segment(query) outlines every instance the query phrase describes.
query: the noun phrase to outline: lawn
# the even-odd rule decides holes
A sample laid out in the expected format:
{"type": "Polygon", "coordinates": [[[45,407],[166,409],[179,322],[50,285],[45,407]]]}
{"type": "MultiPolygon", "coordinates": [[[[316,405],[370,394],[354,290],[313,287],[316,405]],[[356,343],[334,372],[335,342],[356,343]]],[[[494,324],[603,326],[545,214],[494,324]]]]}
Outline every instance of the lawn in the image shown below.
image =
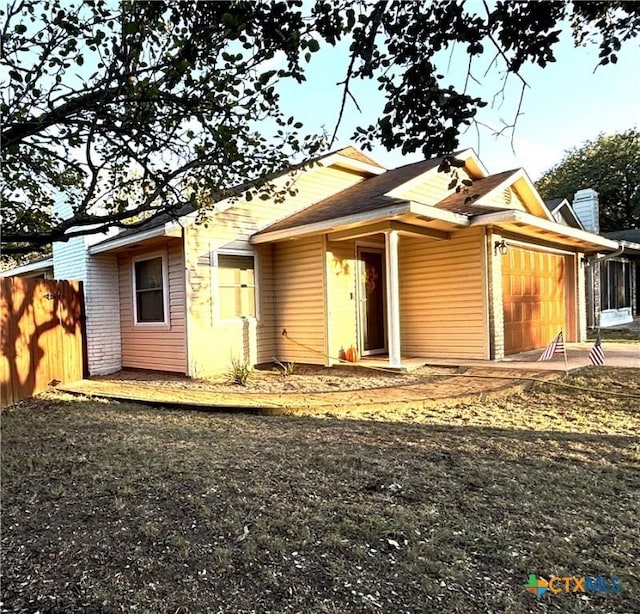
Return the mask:
{"type": "Polygon", "coordinates": [[[640,612],[640,369],[601,368],[578,371],[568,382],[594,392],[543,384],[524,394],[439,409],[420,409],[397,416],[374,414],[350,420],[346,415],[270,416],[154,409],[128,404],[49,394],[2,411],[2,612],[268,613],[571,612],[640,612]],[[538,600],[523,588],[529,576],[619,576],[623,585],[621,594],[547,593],[538,600]]]}

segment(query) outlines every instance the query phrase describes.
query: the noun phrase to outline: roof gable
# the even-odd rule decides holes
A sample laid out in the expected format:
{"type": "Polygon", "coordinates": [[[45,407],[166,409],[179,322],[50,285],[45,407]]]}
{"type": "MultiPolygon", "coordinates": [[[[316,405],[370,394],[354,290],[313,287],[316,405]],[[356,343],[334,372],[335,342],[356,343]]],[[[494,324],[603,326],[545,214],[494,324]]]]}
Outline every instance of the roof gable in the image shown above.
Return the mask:
{"type": "Polygon", "coordinates": [[[357,184],[330,196],[266,228],[263,232],[273,232],[341,217],[369,212],[408,200],[394,195],[398,186],[406,184],[416,177],[421,177],[438,167],[443,158],[435,158],[417,162],[393,169],[367,179],[357,184]]]}
{"type": "Polygon", "coordinates": [[[499,210],[520,210],[543,219],[554,220],[552,216],[523,169],[514,169],[473,180],[472,185],[463,187],[452,192],[435,206],[439,208],[467,215],[477,215],[484,212],[499,210]]]}
{"type": "Polygon", "coordinates": [[[546,200],[545,204],[550,211],[554,220],[559,223],[572,227],[584,230],[584,226],[576,215],[569,201],[565,198],[556,198],[554,199],[546,200]]]}
{"type": "MultiPolygon", "coordinates": [[[[452,177],[448,172],[440,172],[439,168],[443,158],[439,157],[429,160],[433,163],[425,168],[421,173],[403,181],[387,193],[391,197],[412,200],[433,206],[454,189],[449,187],[452,177]]],[[[458,169],[459,179],[474,179],[486,176],[488,172],[472,148],[453,153],[451,157],[464,161],[464,166],[458,169]]]]}

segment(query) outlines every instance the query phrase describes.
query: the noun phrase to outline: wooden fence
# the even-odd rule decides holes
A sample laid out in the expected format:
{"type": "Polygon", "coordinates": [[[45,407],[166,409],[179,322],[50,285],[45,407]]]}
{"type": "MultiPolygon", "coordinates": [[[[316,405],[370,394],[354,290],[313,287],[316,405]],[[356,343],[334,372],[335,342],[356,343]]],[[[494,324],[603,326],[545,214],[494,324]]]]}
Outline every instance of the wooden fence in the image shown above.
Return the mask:
{"type": "Polygon", "coordinates": [[[81,379],[85,371],[84,315],[82,286],[80,282],[9,277],[1,279],[0,320],[1,339],[0,374],[0,404],[4,406],[47,389],[49,385],[81,379]]]}

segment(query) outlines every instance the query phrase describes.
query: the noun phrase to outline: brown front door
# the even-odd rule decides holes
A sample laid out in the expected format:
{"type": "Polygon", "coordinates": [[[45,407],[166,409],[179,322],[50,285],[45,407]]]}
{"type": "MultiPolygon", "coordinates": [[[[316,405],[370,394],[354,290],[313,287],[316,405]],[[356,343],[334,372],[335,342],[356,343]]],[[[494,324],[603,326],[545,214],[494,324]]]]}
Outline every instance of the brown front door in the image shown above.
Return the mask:
{"type": "Polygon", "coordinates": [[[510,247],[508,253],[502,257],[502,266],[505,354],[511,354],[544,347],[562,330],[566,341],[568,334],[566,327],[566,283],[565,256],[532,250],[510,247]]]}
{"type": "Polygon", "coordinates": [[[358,252],[359,258],[359,295],[360,351],[363,355],[382,353],[386,350],[385,335],[384,270],[384,251],[372,248],[359,248],[358,252]]]}

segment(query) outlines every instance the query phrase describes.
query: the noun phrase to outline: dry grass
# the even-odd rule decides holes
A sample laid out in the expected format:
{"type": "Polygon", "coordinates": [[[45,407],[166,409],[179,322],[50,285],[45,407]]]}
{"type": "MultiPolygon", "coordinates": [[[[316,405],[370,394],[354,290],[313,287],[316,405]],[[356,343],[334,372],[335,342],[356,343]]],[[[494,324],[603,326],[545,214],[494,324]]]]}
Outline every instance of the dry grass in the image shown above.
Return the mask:
{"type": "MultiPolygon", "coordinates": [[[[609,328],[604,328],[600,330],[600,336],[603,341],[610,341],[618,343],[626,343],[624,342],[635,343],[640,342],[640,332],[636,326],[630,325],[629,327],[609,328]]],[[[588,340],[595,340],[597,335],[596,329],[590,329],[587,336],[588,340]]]]}
{"type": "Polygon", "coordinates": [[[546,385],[516,397],[392,416],[368,415],[363,419],[253,416],[150,409],[134,405],[58,396],[41,397],[2,413],[2,612],[319,612],[633,612],[639,610],[640,370],[586,369],[571,379],[578,385],[634,395],[615,397],[546,385]],[[539,602],[522,588],[529,574],[622,576],[621,595],[545,595],[539,602]]]}

